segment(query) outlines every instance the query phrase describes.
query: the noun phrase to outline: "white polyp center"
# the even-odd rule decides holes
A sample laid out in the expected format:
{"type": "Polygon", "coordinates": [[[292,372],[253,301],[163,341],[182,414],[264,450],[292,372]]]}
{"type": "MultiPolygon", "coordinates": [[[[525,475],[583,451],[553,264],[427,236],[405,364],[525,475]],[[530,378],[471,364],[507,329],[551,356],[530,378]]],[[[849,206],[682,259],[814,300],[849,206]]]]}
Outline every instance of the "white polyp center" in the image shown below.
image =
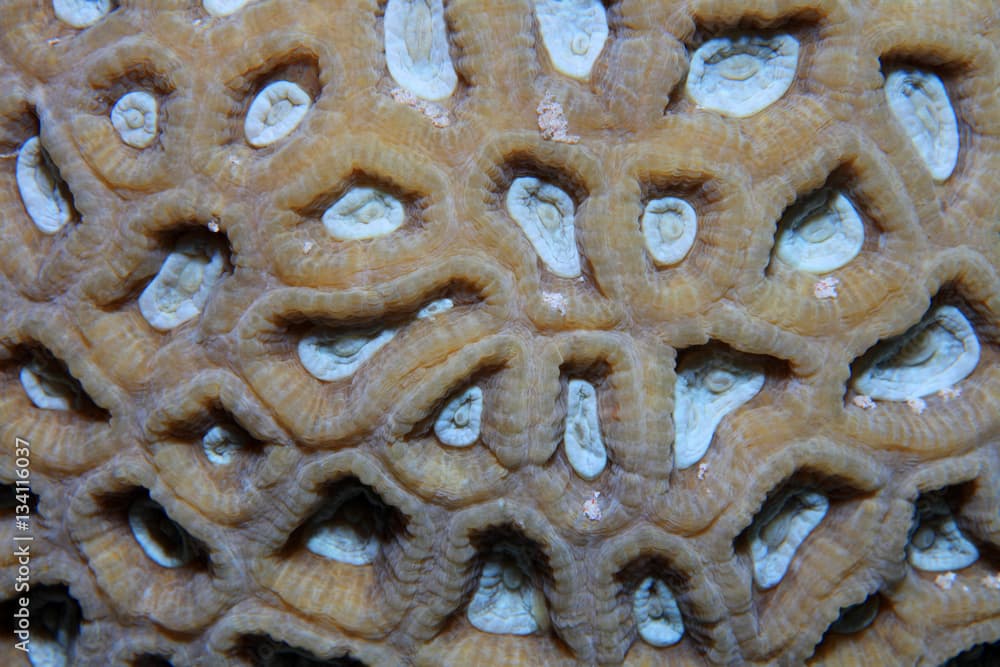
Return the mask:
{"type": "Polygon", "coordinates": [[[685,469],[697,463],[706,453],[719,423],[727,415],[754,397],[764,385],[764,372],[759,364],[744,356],[721,352],[704,352],[686,360],[678,370],[674,394],[675,462],[679,469],[685,469]]]}
{"type": "Polygon", "coordinates": [[[72,212],[69,203],[62,192],[61,183],[53,165],[44,151],[38,137],[31,137],[19,148],[15,171],[19,193],[27,213],[37,228],[45,234],[55,234],[70,220],[72,212]]]}
{"type": "Polygon", "coordinates": [[[672,196],[651,200],[646,204],[640,224],[647,249],[655,264],[663,266],[675,264],[684,258],[693,246],[697,230],[697,216],[695,210],[684,200],[672,196]]]}
{"type": "Polygon", "coordinates": [[[72,409],[79,401],[78,391],[70,378],[66,376],[55,372],[36,360],[32,360],[22,367],[19,376],[20,381],[25,392],[33,404],[40,409],[67,411],[72,409]]]}
{"type": "Polygon", "coordinates": [[[233,462],[237,456],[247,445],[246,439],[242,432],[230,427],[215,425],[206,432],[202,439],[202,447],[207,460],[216,465],[227,465],[233,462]]]}
{"type": "Polygon", "coordinates": [[[203,0],[203,7],[211,16],[222,17],[230,15],[238,11],[248,4],[249,0],[203,0]]]}
{"type": "Polygon", "coordinates": [[[378,331],[345,332],[332,330],[325,327],[316,327],[300,340],[298,347],[299,359],[310,374],[322,381],[334,381],[349,377],[395,335],[395,329],[385,329],[378,331]]]}
{"type": "Polygon", "coordinates": [[[979,557],[978,549],[961,531],[950,508],[943,498],[933,494],[918,498],[916,526],[910,540],[907,550],[908,559],[912,566],[923,571],[940,572],[960,570],[974,563],[979,557]]]}
{"type": "Polygon", "coordinates": [[[561,73],[577,79],[588,79],[594,64],[603,49],[609,33],[605,8],[600,0],[534,0],[534,7],[543,44],[554,68],[561,73]]]}
{"type": "Polygon", "coordinates": [[[871,354],[869,362],[852,384],[856,392],[879,400],[904,401],[923,397],[951,387],[970,375],[979,363],[981,347],[974,329],[962,312],[954,306],[942,305],[932,310],[918,323],[902,335],[879,344],[871,354]]]}
{"type": "Polygon", "coordinates": [[[150,559],[165,568],[178,568],[188,564],[194,557],[194,551],[189,537],[185,531],[167,516],[163,508],[150,498],[140,498],[132,503],[128,512],[128,521],[132,532],[137,542],[150,559]]]}
{"type": "Polygon", "coordinates": [[[455,306],[453,300],[449,298],[441,298],[431,302],[418,311],[415,317],[418,319],[428,319],[452,309],[455,306]]]}
{"type": "Polygon", "coordinates": [[[206,303],[213,289],[221,278],[225,268],[224,243],[194,234],[187,234],[178,240],[173,250],[167,257],[156,276],[143,292],[139,299],[140,312],[150,325],[160,331],[170,330],[198,316],[206,303]]]}
{"type": "Polygon", "coordinates": [[[817,274],[826,273],[842,267],[858,256],[864,241],[864,225],[859,215],[849,199],[839,192],[828,189],[823,189],[790,207],[779,224],[776,242],[776,254],[782,261],[801,270],[817,274]]]}
{"type": "Polygon", "coordinates": [[[128,93],[120,98],[113,107],[110,115],[112,124],[124,143],[135,148],[145,148],[152,144],[156,137],[158,124],[158,104],[156,98],[147,92],[139,91],[128,93]]]}
{"type": "Polygon", "coordinates": [[[938,76],[932,73],[914,69],[901,69],[892,72],[886,79],[885,90],[890,109],[912,143],[934,179],[940,182],[948,179],[956,166],[960,142],[956,116],[945,87],[938,76]]]}
{"type": "Polygon", "coordinates": [[[664,581],[648,576],[642,581],[633,594],[632,610],[640,637],[652,646],[662,647],[676,644],[684,634],[684,626],[682,616],[675,597],[664,581]]]}
{"type": "Polygon", "coordinates": [[[467,617],[472,625],[482,631],[495,634],[526,635],[536,632],[539,628],[538,620],[546,611],[541,593],[534,588],[521,565],[513,555],[502,553],[491,554],[484,564],[478,585],[467,610],[467,617]]]}
{"type": "Polygon", "coordinates": [[[435,101],[450,97],[457,84],[457,75],[451,60],[442,0],[389,0],[386,7],[384,23],[387,66],[392,77],[402,88],[425,100],[435,101]]]}
{"type": "Polygon", "coordinates": [[[287,136],[301,123],[313,102],[307,92],[297,84],[289,81],[276,81],[263,88],[251,103],[244,124],[245,135],[249,144],[257,148],[269,145],[287,136]]]}
{"type": "Polygon", "coordinates": [[[365,492],[355,492],[333,499],[311,519],[305,533],[305,546],[311,552],[329,559],[354,565],[364,565],[373,562],[379,551],[378,525],[373,506],[368,500],[365,492]]]}
{"type": "Polygon", "coordinates": [[[801,489],[784,492],[763,508],[755,519],[750,530],[750,551],[755,581],[762,590],[776,586],[784,576],[798,548],[824,517],[829,507],[829,500],[819,492],[801,489]]]}
{"type": "Polygon", "coordinates": [[[110,12],[112,5],[111,0],[53,0],[52,4],[55,15],[61,21],[75,28],[85,28],[94,24],[110,12]]]}
{"type": "Polygon", "coordinates": [[[70,664],[70,660],[79,631],[80,620],[75,601],[64,594],[53,593],[43,590],[32,590],[32,607],[38,604],[37,615],[32,617],[32,629],[28,658],[32,667],[65,667],[70,664]],[[37,601],[39,597],[43,600],[39,605],[37,601]]]}
{"type": "Polygon", "coordinates": [[[579,276],[581,271],[580,259],[575,237],[575,209],[572,199],[562,189],[533,177],[518,177],[511,185],[506,197],[506,207],[511,218],[518,224],[549,271],[560,277],[571,278],[579,276]]]}
{"type": "Polygon", "coordinates": [[[568,384],[567,409],[564,434],[564,440],[567,459],[574,470],[582,479],[589,480],[596,478],[603,470],[607,461],[607,454],[600,430],[596,389],[589,383],[580,379],[571,379],[568,384]]]}
{"type": "Polygon", "coordinates": [[[333,237],[339,240],[352,240],[373,238],[386,235],[400,228],[405,221],[405,210],[401,200],[375,187],[352,187],[323,213],[322,219],[324,226],[333,237]]]}
{"type": "Polygon", "coordinates": [[[436,436],[443,444],[455,447],[464,447],[474,444],[478,439],[480,435],[483,401],[482,390],[477,386],[471,386],[448,401],[440,413],[434,424],[434,431],[436,436]]]}
{"type": "Polygon", "coordinates": [[[799,44],[795,38],[787,34],[780,34],[772,37],[745,35],[712,39],[696,50],[692,57],[687,80],[687,92],[698,106],[736,117],[746,117],[757,113],[782,97],[794,81],[798,62],[799,44]]]}

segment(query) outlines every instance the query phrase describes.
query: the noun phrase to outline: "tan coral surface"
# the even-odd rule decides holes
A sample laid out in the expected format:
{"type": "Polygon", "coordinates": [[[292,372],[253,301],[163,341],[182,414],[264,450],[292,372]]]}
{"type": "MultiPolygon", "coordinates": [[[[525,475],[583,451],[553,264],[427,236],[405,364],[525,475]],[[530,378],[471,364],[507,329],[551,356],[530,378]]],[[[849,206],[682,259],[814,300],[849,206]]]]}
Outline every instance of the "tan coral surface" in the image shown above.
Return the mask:
{"type": "Polygon", "coordinates": [[[1000,11],[993,0],[609,0],[352,0],[341,2],[282,0],[3,0],[0,5],[0,417],[2,664],[29,664],[13,643],[21,580],[29,583],[34,665],[898,665],[995,664],[1000,623],[1000,11]],[[819,191],[844,194],[840,217],[789,229],[787,212],[819,191]],[[927,383],[890,399],[862,379],[879,367],[927,383]],[[810,270],[795,248],[835,237],[834,269],[810,270]],[[944,311],[967,328],[937,323],[905,342],[899,336],[944,311]],[[744,114],[738,98],[768,84],[764,109],[744,114]],[[946,564],[929,572],[917,550],[946,564]]]}

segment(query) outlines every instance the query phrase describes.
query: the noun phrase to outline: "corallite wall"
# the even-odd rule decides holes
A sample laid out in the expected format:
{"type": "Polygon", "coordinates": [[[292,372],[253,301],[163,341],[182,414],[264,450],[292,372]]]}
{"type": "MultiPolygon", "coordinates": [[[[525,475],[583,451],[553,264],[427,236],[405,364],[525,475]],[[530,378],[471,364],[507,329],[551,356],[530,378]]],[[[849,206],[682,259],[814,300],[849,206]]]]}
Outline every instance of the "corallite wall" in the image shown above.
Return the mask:
{"type": "Polygon", "coordinates": [[[993,0],[957,2],[574,0],[2,0],[0,7],[0,604],[2,665],[366,665],[370,666],[577,665],[996,665],[1000,625],[1000,12],[993,0]]]}

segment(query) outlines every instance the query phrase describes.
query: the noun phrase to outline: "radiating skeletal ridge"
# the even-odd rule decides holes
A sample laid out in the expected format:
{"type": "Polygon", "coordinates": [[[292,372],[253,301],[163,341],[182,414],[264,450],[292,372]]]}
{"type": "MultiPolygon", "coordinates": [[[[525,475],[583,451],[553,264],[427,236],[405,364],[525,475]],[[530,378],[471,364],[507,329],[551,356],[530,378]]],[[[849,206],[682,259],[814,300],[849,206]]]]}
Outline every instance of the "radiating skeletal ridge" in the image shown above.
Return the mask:
{"type": "Polygon", "coordinates": [[[399,85],[420,98],[432,101],[445,99],[452,94],[457,84],[457,75],[450,57],[447,30],[444,14],[443,0],[389,0],[386,7],[384,23],[386,56],[389,72],[399,85]]]}

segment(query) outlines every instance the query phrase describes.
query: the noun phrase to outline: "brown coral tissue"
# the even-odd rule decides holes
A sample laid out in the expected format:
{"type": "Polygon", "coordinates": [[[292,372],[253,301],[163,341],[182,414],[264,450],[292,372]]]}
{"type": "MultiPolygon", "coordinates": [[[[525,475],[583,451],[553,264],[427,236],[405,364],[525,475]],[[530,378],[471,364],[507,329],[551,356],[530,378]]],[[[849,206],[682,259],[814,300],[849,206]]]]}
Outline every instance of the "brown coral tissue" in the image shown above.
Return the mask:
{"type": "Polygon", "coordinates": [[[1000,7],[991,0],[0,0],[0,666],[230,666],[883,666],[1000,665],[1000,7]]]}

